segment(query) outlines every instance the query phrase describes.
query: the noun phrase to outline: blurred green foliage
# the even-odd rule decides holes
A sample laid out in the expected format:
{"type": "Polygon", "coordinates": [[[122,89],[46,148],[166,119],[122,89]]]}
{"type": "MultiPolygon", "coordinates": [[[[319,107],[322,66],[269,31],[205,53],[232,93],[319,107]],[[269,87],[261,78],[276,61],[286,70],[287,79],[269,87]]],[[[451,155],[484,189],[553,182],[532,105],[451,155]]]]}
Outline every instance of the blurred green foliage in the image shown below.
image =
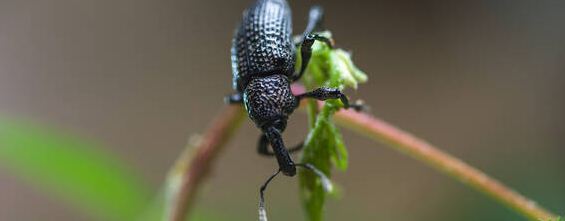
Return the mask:
{"type": "Polygon", "coordinates": [[[144,210],[148,201],[149,191],[142,181],[131,170],[112,154],[106,152],[100,146],[88,141],[59,132],[51,128],[46,128],[27,121],[3,118],[0,121],[0,164],[14,171],[14,173],[38,188],[51,192],[68,200],[75,206],[100,219],[107,220],[132,220],[144,210]]]}
{"type": "MultiPolygon", "coordinates": [[[[102,146],[83,138],[71,135],[54,128],[47,127],[25,120],[0,117],[0,168],[9,170],[31,185],[39,189],[50,193],[55,196],[66,200],[69,204],[86,213],[97,220],[114,221],[154,221],[163,219],[163,198],[161,193],[156,199],[152,199],[153,194],[149,189],[146,182],[139,178],[136,173],[114,154],[105,151],[102,146]]],[[[209,211],[195,210],[188,219],[195,221],[207,221],[232,220],[209,211]]]]}
{"type": "MultiPolygon", "coordinates": [[[[332,120],[333,114],[340,109],[343,105],[339,99],[331,99],[326,101],[322,109],[318,111],[317,101],[310,100],[308,107],[309,126],[310,130],[305,142],[302,162],[311,164],[330,177],[332,165],[336,166],[339,170],[346,170],[348,165],[348,154],[341,133],[332,120]]],[[[367,76],[361,71],[353,65],[350,54],[340,49],[332,49],[325,44],[317,41],[313,46],[313,54],[303,79],[305,87],[309,90],[323,86],[343,90],[347,87],[357,88],[358,83],[362,83],[367,81],[367,76]]],[[[320,180],[312,173],[308,171],[300,171],[300,179],[301,195],[308,219],[311,221],[319,221],[323,220],[323,211],[326,193],[320,180]]],[[[331,32],[324,32],[318,34],[331,38],[331,32]]]]}

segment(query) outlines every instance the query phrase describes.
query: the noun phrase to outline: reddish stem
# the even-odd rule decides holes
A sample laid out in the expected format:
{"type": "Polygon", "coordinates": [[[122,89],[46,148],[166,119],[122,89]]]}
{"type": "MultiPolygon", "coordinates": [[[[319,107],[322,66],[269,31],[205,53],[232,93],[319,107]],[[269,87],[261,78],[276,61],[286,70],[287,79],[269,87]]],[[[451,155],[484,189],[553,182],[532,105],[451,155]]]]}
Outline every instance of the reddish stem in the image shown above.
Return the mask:
{"type": "Polygon", "coordinates": [[[173,177],[175,172],[180,172],[182,177],[177,190],[175,184],[169,184],[169,188],[174,188],[172,191],[174,195],[169,201],[170,208],[166,208],[169,215],[167,220],[174,221],[185,221],[193,201],[194,197],[197,192],[198,188],[208,173],[218,154],[222,151],[225,144],[229,141],[241,122],[245,115],[242,107],[238,105],[230,105],[223,109],[205,132],[201,140],[193,147],[189,144],[188,148],[194,151],[185,151],[177,161],[175,166],[171,172],[173,177]]]}
{"type": "Polygon", "coordinates": [[[536,204],[535,202],[523,196],[477,169],[467,164],[461,160],[440,150],[436,147],[384,121],[366,114],[352,111],[345,111],[341,110],[335,115],[335,119],[338,124],[364,135],[373,140],[386,144],[394,149],[421,161],[431,167],[448,175],[502,203],[526,217],[532,220],[548,220],[556,217],[555,215],[536,204]]]}

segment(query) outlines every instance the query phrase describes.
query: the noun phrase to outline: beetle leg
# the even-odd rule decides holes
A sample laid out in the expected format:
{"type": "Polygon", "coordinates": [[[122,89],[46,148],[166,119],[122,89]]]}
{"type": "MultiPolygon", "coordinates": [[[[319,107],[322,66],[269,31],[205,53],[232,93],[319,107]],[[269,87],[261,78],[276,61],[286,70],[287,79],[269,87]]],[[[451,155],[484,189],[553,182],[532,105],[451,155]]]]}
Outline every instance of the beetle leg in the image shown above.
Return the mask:
{"type": "Polygon", "coordinates": [[[350,105],[347,96],[340,91],[340,90],[333,88],[322,87],[312,91],[299,95],[296,97],[300,100],[304,98],[311,98],[324,101],[324,100],[331,99],[340,99],[346,109],[351,107],[357,110],[360,109],[358,104],[354,104],[356,105],[350,105]]]}
{"type": "MultiPolygon", "coordinates": [[[[335,44],[333,39],[321,35],[315,34],[310,34],[306,36],[305,40],[309,40],[313,42],[316,41],[320,41],[326,44],[328,47],[333,49],[335,44]]],[[[311,49],[310,50],[311,52],[311,49]]]]}
{"type": "Polygon", "coordinates": [[[224,99],[225,103],[230,104],[242,104],[243,102],[243,95],[240,93],[233,93],[235,94],[227,95],[224,99]]]}
{"type": "Polygon", "coordinates": [[[314,34],[310,34],[306,35],[302,43],[300,48],[301,56],[301,66],[299,72],[293,77],[293,81],[295,81],[301,78],[306,69],[311,57],[312,53],[312,46],[316,40],[321,41],[325,43],[331,48],[333,48],[333,40],[329,38],[320,35],[314,34]]]}
{"type": "Polygon", "coordinates": [[[311,57],[312,51],[312,46],[314,42],[314,39],[305,37],[303,40],[300,48],[301,56],[301,65],[300,69],[298,73],[294,75],[292,81],[295,81],[301,78],[308,64],[311,57]]]}
{"type": "Polygon", "coordinates": [[[268,156],[272,156],[276,155],[272,152],[269,152],[268,149],[268,140],[266,136],[264,134],[260,136],[258,143],[257,152],[261,155],[268,156]]]}
{"type": "MultiPolygon", "coordinates": [[[[275,154],[274,152],[270,152],[268,149],[269,142],[266,136],[264,134],[260,136],[258,143],[257,152],[261,155],[267,156],[271,157],[276,155],[275,154]]],[[[293,153],[299,151],[303,148],[303,142],[302,142],[297,145],[293,147],[288,149],[289,154],[290,153],[293,153]]]]}
{"type": "Polygon", "coordinates": [[[288,149],[289,153],[293,153],[299,151],[303,148],[304,144],[304,142],[302,142],[293,147],[288,149]]]}
{"type": "Polygon", "coordinates": [[[300,100],[304,98],[311,98],[324,101],[324,100],[331,99],[340,99],[342,102],[345,108],[349,108],[349,102],[347,97],[340,90],[333,88],[322,87],[312,91],[299,95],[296,97],[300,100]]]}
{"type": "Polygon", "coordinates": [[[307,25],[302,35],[302,36],[298,42],[295,42],[296,45],[300,44],[301,56],[301,67],[299,73],[298,72],[292,80],[297,80],[301,78],[309,62],[311,56],[312,50],[312,46],[315,41],[321,41],[327,44],[331,48],[333,48],[334,44],[333,40],[329,38],[312,33],[322,28],[323,16],[323,10],[321,6],[316,5],[310,8],[309,17],[307,25]]]}

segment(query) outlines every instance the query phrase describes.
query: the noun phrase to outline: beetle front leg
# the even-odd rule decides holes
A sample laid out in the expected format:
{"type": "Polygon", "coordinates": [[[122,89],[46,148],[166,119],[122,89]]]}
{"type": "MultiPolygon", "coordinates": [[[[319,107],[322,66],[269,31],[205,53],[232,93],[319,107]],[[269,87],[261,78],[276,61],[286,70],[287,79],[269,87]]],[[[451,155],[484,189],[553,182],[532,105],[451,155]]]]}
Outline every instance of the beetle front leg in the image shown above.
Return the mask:
{"type": "Polygon", "coordinates": [[[342,102],[345,108],[349,108],[349,101],[345,94],[344,94],[339,90],[335,88],[332,88],[322,87],[312,91],[299,95],[296,97],[300,100],[304,98],[311,98],[319,100],[324,101],[328,99],[340,99],[342,102]]]}
{"type": "Polygon", "coordinates": [[[335,88],[332,88],[322,87],[312,91],[296,96],[299,100],[300,100],[304,98],[311,98],[324,101],[324,100],[331,99],[340,99],[346,109],[350,108],[350,107],[357,111],[363,110],[363,106],[359,104],[350,104],[348,99],[346,95],[344,94],[339,90],[335,88]]]}

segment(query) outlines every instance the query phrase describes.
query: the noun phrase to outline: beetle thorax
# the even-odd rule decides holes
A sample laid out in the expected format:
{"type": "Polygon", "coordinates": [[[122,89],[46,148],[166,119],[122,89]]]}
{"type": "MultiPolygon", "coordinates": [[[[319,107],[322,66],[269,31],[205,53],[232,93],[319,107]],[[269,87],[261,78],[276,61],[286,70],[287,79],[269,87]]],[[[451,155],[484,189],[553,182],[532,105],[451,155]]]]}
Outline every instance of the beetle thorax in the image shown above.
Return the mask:
{"type": "Polygon", "coordinates": [[[274,127],[282,131],[285,129],[288,117],[296,108],[298,104],[298,100],[291,92],[289,79],[285,76],[276,74],[268,76],[252,78],[247,85],[244,91],[244,103],[249,116],[255,123],[260,128],[264,130],[269,127],[274,127]]]}

